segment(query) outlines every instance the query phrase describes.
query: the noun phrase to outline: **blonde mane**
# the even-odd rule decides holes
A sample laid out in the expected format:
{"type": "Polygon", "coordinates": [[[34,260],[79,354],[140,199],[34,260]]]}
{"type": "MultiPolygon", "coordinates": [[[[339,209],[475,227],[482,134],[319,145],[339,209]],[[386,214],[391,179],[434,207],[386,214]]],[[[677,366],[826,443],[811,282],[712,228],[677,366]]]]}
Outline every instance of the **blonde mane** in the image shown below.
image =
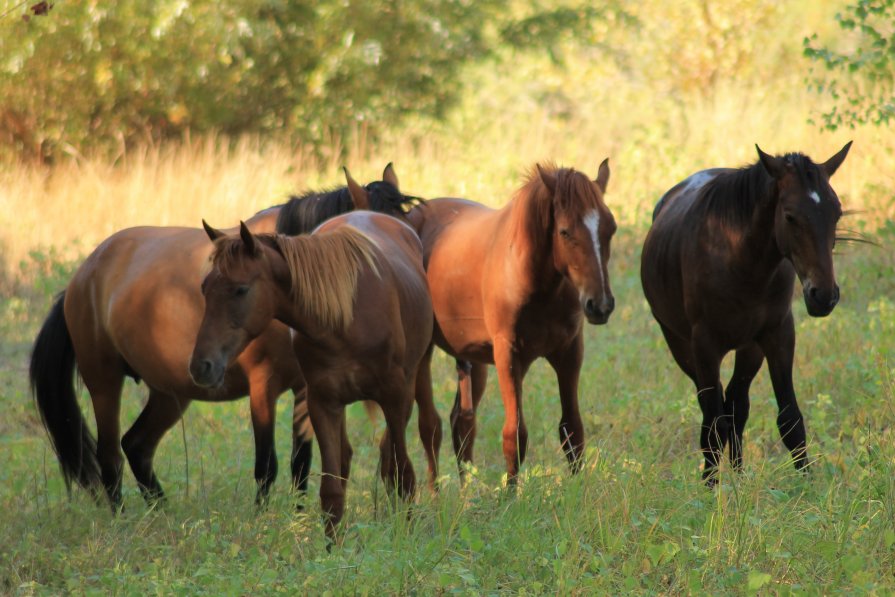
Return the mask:
{"type": "Polygon", "coordinates": [[[291,236],[277,235],[275,239],[277,247],[286,260],[292,279],[292,296],[296,304],[307,316],[317,320],[326,327],[337,330],[344,330],[351,324],[359,274],[365,263],[379,277],[379,272],[374,241],[358,229],[345,225],[333,231],[309,235],[291,236]]]}

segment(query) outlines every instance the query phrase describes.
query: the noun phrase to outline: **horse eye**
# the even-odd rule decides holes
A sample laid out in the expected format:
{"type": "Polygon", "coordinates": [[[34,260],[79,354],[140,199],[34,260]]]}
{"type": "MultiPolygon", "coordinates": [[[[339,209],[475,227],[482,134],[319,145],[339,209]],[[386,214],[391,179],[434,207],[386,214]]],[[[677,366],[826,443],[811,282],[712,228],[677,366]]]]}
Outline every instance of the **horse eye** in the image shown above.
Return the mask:
{"type": "Polygon", "coordinates": [[[240,285],[234,290],[234,294],[236,297],[240,297],[244,296],[248,293],[249,289],[249,285],[240,285]]]}
{"type": "Polygon", "coordinates": [[[567,239],[571,238],[571,234],[569,230],[565,228],[561,229],[560,230],[560,236],[565,239],[567,239]]]}
{"type": "Polygon", "coordinates": [[[795,218],[791,213],[785,212],[784,215],[785,221],[789,224],[793,224],[797,223],[795,218]]]}

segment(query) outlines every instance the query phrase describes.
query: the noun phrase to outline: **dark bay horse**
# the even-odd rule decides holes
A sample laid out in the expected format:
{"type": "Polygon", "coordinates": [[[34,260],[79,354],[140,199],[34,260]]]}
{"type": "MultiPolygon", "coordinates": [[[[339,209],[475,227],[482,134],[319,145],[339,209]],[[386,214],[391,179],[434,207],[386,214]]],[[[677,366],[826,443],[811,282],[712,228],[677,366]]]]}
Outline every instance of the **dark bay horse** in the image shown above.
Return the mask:
{"type": "Polygon", "coordinates": [[[417,370],[431,342],[433,316],[422,260],[422,247],[413,230],[398,219],[369,212],[355,212],[331,219],[309,235],[290,237],[279,235],[255,235],[243,224],[238,236],[228,236],[205,225],[209,236],[214,242],[211,271],[202,283],[205,311],[190,363],[190,374],[198,385],[212,389],[224,383],[225,371],[245,347],[278,320],[292,328],[294,349],[308,385],[307,402],[322,457],[321,504],[327,517],[326,528],[330,539],[342,516],[352,453],[345,427],[345,405],[361,399],[376,401],[382,409],[388,430],[382,442],[381,476],[405,498],[412,496],[415,488],[414,472],[406,451],[405,429],[412,408],[417,370]]]}
{"type": "MultiPolygon", "coordinates": [[[[545,356],[557,375],[562,411],[559,430],[561,444],[574,472],[578,469],[584,446],[584,431],[578,407],[578,380],[583,357],[583,319],[593,324],[606,323],[614,307],[608,272],[611,238],[617,226],[603,199],[610,173],[607,160],[602,163],[595,181],[572,169],[536,168],[511,202],[498,211],[464,199],[435,199],[413,209],[408,216],[423,242],[428,281],[436,318],[433,342],[459,360],[460,388],[452,417],[454,444],[459,460],[471,459],[474,434],[474,411],[484,387],[485,363],[495,363],[505,412],[503,444],[509,483],[513,484],[526,453],[527,435],[522,409],[522,380],[533,360],[545,356]]],[[[421,383],[418,391],[432,391],[421,383]]]]}
{"type": "Polygon", "coordinates": [[[658,202],[642,252],[641,275],[645,295],[677,364],[694,382],[703,416],[699,443],[705,459],[703,477],[710,486],[715,485],[721,452],[729,439],[731,463],[738,469],[742,466],[743,431],[749,414],[749,387],[766,357],[778,408],[777,428],[798,470],[808,465],[804,422],[795,397],[792,374],[795,334],[791,305],[795,276],[799,278],[807,311],[811,316],[824,317],[832,311],[840,298],[831,257],[842,208],[829,180],[848,154],[850,143],[822,165],[799,153],[773,157],[758,149],[759,161],[742,169],[716,168],[697,172],[668,191],[658,202]],[[720,380],[720,362],[729,351],[736,351],[733,375],[724,392],[720,380]]]}
{"type": "MultiPolygon", "coordinates": [[[[162,436],[180,419],[191,400],[230,401],[249,394],[256,449],[255,472],[259,500],[266,496],[278,470],[273,437],[276,398],[287,388],[296,393],[292,463],[293,482],[299,490],[305,490],[311,455],[310,433],[303,396],[304,383],[293,354],[288,327],[275,323],[248,346],[226,371],[224,383],[213,391],[195,386],[188,374],[188,363],[205,305],[199,287],[211,248],[202,229],[171,227],[138,227],[117,232],[98,246],[77,271],[65,291],[57,299],[35,342],[29,367],[32,392],[58,458],[68,487],[72,480],[94,492],[102,485],[114,508],[121,503],[122,446],[145,499],[152,501],[164,495],[153,469],[153,456],[162,436]],[[119,418],[122,386],[126,375],[145,382],[149,390],[148,403],[122,439],[119,418]],[[97,426],[97,440],[92,438],[78,404],[73,383],[76,369],[91,395],[97,426]]],[[[346,188],[294,197],[284,206],[262,211],[247,222],[251,231],[273,232],[275,220],[292,232],[306,232],[338,210],[354,209],[353,196],[362,206],[402,215],[410,200],[399,193],[395,173],[389,163],[381,181],[350,191],[346,188]]]]}

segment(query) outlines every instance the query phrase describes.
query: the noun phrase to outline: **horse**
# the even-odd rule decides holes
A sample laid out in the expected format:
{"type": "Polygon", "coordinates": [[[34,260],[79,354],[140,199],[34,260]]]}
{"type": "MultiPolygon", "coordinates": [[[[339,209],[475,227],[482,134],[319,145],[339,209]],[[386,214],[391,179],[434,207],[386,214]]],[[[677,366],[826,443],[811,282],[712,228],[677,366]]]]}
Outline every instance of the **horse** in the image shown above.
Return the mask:
{"type": "MultiPolygon", "coordinates": [[[[70,491],[72,480],[96,494],[102,486],[114,510],[121,506],[122,446],[144,498],[151,503],[165,496],[153,469],[153,456],[162,436],[180,419],[191,400],[230,401],[249,395],[256,450],[255,474],[258,502],[265,500],[278,469],[274,445],[275,402],[281,392],[291,388],[296,396],[291,464],[294,488],[305,492],[311,456],[311,431],[303,398],[304,382],[293,354],[288,328],[276,323],[257,338],[227,370],[225,384],[213,391],[195,386],[188,375],[189,359],[202,316],[203,300],[199,287],[210,250],[202,229],[171,227],[141,227],[122,230],[102,242],[77,270],[65,291],[57,297],[35,341],[30,363],[31,390],[70,491]],[[124,377],[145,381],[150,393],[145,406],[132,427],[121,438],[119,416],[124,377]],[[93,439],[77,402],[72,378],[77,369],[90,394],[96,419],[97,439],[93,439]]],[[[349,191],[348,187],[291,198],[287,204],[258,212],[246,225],[255,232],[273,232],[275,223],[294,232],[306,232],[338,210],[353,209],[355,204],[401,215],[412,199],[401,196],[392,164],[387,165],[381,181],[349,191]]]]}
{"type": "MultiPolygon", "coordinates": [[[[562,412],[559,427],[560,443],[574,473],[580,468],[585,439],[578,404],[578,384],[583,355],[583,321],[604,325],[615,307],[609,281],[610,242],[617,225],[603,199],[610,173],[607,159],[600,164],[596,181],[573,169],[535,166],[525,183],[508,204],[498,211],[468,200],[451,198],[434,199],[412,209],[408,216],[424,246],[424,261],[436,319],[432,342],[456,358],[460,384],[451,420],[454,446],[462,472],[464,460],[471,460],[475,429],[475,410],[484,388],[486,364],[495,364],[504,406],[503,447],[508,484],[514,485],[526,454],[527,434],[522,407],[522,381],[534,359],[545,356],[557,375],[562,412]]],[[[431,393],[431,388],[419,384],[418,391],[431,393]]],[[[417,403],[430,400],[424,395],[417,403]]]]}
{"type": "Polygon", "coordinates": [[[841,298],[831,257],[842,207],[829,181],[850,150],[851,141],[827,161],[819,165],[800,152],[771,157],[756,145],[759,161],[741,169],[717,168],[699,171],[671,188],[658,202],[642,250],[641,279],[644,292],[676,363],[695,384],[702,417],[700,448],[705,460],[702,476],[708,487],[716,486],[720,456],[729,440],[729,458],[735,470],[742,469],[743,432],[749,415],[749,387],[766,358],[778,408],[777,427],[798,471],[809,464],[803,418],[796,400],[792,376],[795,335],[792,306],[795,276],[801,281],[803,299],[810,317],[826,317],[841,298]],[[725,392],[720,381],[720,362],[729,351],[735,351],[734,371],[725,392]]]}
{"type": "Polygon", "coordinates": [[[405,444],[405,429],[413,404],[417,371],[431,341],[433,315],[423,267],[421,243],[412,229],[400,220],[380,214],[359,211],[332,218],[307,236],[255,235],[243,224],[237,236],[229,236],[203,223],[214,246],[211,270],[202,282],[205,309],[188,370],[196,384],[211,391],[225,383],[225,371],[245,347],[278,320],[292,328],[293,346],[308,385],[307,403],[321,453],[323,475],[320,490],[321,505],[326,517],[326,535],[331,540],[343,514],[352,453],[346,430],[345,405],[361,399],[376,401],[384,414],[387,430],[381,445],[381,475],[390,490],[407,499],[415,492],[415,477],[405,444]]]}

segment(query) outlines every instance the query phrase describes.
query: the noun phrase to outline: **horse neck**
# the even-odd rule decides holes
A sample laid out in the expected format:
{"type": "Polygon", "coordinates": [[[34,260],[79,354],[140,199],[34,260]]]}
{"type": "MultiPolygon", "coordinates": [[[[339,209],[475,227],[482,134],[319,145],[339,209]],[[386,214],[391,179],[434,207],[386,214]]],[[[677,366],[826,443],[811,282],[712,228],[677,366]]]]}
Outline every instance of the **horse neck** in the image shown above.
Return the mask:
{"type": "Polygon", "coordinates": [[[509,250],[511,259],[515,260],[519,266],[518,271],[530,284],[532,292],[557,285],[562,276],[554,267],[553,249],[552,200],[535,189],[527,193],[523,192],[508,206],[510,226],[509,250]]]}
{"type": "Polygon", "coordinates": [[[754,211],[749,219],[747,228],[743,231],[742,240],[742,249],[739,254],[740,258],[746,260],[761,271],[756,273],[764,274],[764,270],[771,271],[775,269],[784,258],[777,245],[775,233],[775,222],[778,193],[777,184],[769,183],[767,188],[756,198],[754,211]]]}

